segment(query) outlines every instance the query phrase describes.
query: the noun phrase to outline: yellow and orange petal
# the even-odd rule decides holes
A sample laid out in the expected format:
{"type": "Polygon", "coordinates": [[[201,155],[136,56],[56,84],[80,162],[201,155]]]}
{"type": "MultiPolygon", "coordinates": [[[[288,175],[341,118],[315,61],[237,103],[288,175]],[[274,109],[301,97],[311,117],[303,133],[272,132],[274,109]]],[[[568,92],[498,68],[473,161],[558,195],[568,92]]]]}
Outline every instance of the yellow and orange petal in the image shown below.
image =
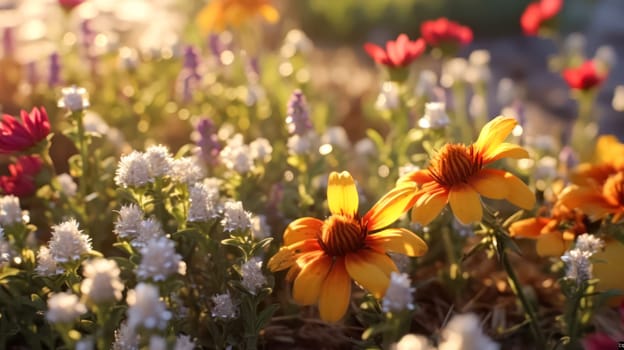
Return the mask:
{"type": "Polygon", "coordinates": [[[485,164],[507,157],[514,158],[528,158],[528,152],[520,146],[508,143],[504,143],[505,140],[516,126],[517,122],[514,118],[499,116],[490,121],[483,127],[477,140],[474,145],[476,153],[480,154],[485,164]]]}
{"type": "Polygon", "coordinates": [[[348,273],[345,266],[344,258],[340,257],[335,260],[333,265],[322,285],[318,303],[320,316],[324,320],[328,322],[336,322],[342,318],[346,312],[348,308],[351,295],[351,278],[348,273]]]}
{"type": "Polygon", "coordinates": [[[422,256],[427,252],[428,248],[427,244],[419,237],[407,229],[399,228],[390,228],[368,236],[367,235],[366,242],[371,248],[380,252],[391,252],[403,254],[412,257],[422,256]]]}
{"type": "Polygon", "coordinates": [[[352,176],[347,172],[345,171],[340,173],[332,172],[329,177],[327,191],[327,199],[330,212],[334,215],[342,215],[350,217],[354,217],[357,212],[359,204],[359,198],[356,186],[352,176]]]}
{"type": "Polygon", "coordinates": [[[229,26],[238,26],[243,22],[254,16],[259,15],[269,22],[274,24],[279,18],[279,13],[275,7],[271,5],[269,0],[213,0],[200,10],[196,18],[196,22],[203,33],[207,33],[215,31],[222,31],[229,26]]]}
{"type": "Polygon", "coordinates": [[[414,193],[417,189],[417,185],[414,183],[405,183],[394,188],[385,195],[366,213],[362,220],[365,224],[368,231],[375,231],[387,227],[393,223],[413,205],[414,193]]]}

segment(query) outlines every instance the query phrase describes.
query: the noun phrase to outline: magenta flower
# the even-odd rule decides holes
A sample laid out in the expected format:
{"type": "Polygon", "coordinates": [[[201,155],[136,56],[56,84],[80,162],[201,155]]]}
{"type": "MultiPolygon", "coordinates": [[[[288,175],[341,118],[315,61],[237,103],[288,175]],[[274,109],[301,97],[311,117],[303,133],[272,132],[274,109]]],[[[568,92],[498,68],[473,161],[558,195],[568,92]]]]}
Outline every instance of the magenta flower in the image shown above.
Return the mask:
{"type": "Polygon", "coordinates": [[[12,153],[24,151],[36,145],[47,137],[50,132],[50,123],[45,108],[35,108],[29,113],[23,110],[21,112],[21,122],[16,118],[8,114],[4,114],[0,123],[0,153],[12,153]]]}

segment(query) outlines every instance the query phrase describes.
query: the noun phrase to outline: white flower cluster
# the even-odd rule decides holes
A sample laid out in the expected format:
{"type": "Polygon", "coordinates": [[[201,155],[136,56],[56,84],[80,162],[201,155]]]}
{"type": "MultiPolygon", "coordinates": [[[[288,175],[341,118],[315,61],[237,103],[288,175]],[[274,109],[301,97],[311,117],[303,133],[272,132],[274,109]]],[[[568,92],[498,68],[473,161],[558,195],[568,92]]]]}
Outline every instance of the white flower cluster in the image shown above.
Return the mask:
{"type": "Polygon", "coordinates": [[[165,233],[160,222],[156,219],[152,217],[144,220],[144,214],[140,208],[134,204],[122,206],[119,211],[119,216],[115,222],[114,231],[120,238],[129,240],[132,246],[138,248],[144,247],[148,241],[165,236],[165,233]]]}
{"type": "Polygon", "coordinates": [[[144,283],[139,283],[134,290],[129,290],[126,300],[129,307],[127,311],[127,325],[131,333],[135,333],[137,329],[142,328],[149,330],[164,330],[168,322],[172,318],[172,314],[167,310],[164,302],[160,300],[159,289],[155,286],[144,283]]]}
{"type": "Polygon", "coordinates": [[[411,281],[409,277],[406,273],[400,273],[392,272],[390,276],[390,284],[382,301],[382,310],[385,312],[399,312],[405,310],[412,310],[414,307],[412,294],[415,289],[411,287],[411,281]]]}
{"type": "Polygon", "coordinates": [[[52,255],[49,248],[45,246],[41,246],[38,251],[37,256],[37,265],[35,270],[39,275],[46,276],[51,276],[63,273],[64,269],[57,264],[52,255]]]}
{"type": "Polygon", "coordinates": [[[137,277],[142,280],[151,279],[156,282],[163,281],[172,274],[178,273],[183,275],[186,271],[186,265],[181,256],[175,252],[175,242],[165,236],[149,240],[146,244],[140,251],[142,257],[141,262],[137,268],[137,277]]]}
{"type": "Polygon", "coordinates": [[[238,309],[228,292],[223,294],[217,294],[212,297],[213,307],[210,314],[214,317],[222,319],[229,319],[236,318],[238,314],[238,309]]]}
{"type": "Polygon", "coordinates": [[[464,314],[460,315],[455,315],[441,332],[441,339],[437,348],[432,345],[426,337],[419,335],[410,334],[403,336],[399,342],[393,345],[392,349],[397,350],[495,350],[499,350],[500,346],[483,333],[478,317],[474,314],[464,314]]]}
{"type": "Polygon", "coordinates": [[[66,108],[72,112],[82,111],[90,106],[89,97],[87,92],[85,88],[73,85],[73,86],[62,88],[62,98],[58,102],[58,107],[62,108],[66,108]]]}
{"type": "Polygon", "coordinates": [[[80,302],[78,296],[74,294],[64,292],[52,294],[47,301],[48,308],[46,315],[47,320],[52,323],[69,323],[74,321],[79,316],[87,312],[86,306],[80,302]]]}
{"type": "Polygon", "coordinates": [[[566,252],[560,259],[566,264],[566,278],[577,280],[577,285],[589,281],[592,277],[592,265],[590,258],[604,247],[604,243],[601,239],[589,234],[583,234],[577,237],[575,248],[566,252]]]}
{"type": "Polygon", "coordinates": [[[450,119],[446,111],[446,107],[444,102],[429,102],[425,104],[425,111],[423,116],[418,122],[419,127],[426,129],[440,129],[445,127],[450,124],[450,119]]]}
{"type": "Polygon", "coordinates": [[[241,271],[242,279],[241,283],[244,288],[248,290],[251,294],[255,295],[263,286],[267,284],[266,278],[262,272],[262,266],[263,260],[257,257],[253,257],[248,261],[241,266],[241,271]]]}
{"type": "Polygon", "coordinates": [[[76,195],[78,187],[71,176],[72,175],[66,174],[68,173],[64,173],[56,176],[56,181],[58,182],[60,189],[61,193],[68,197],[72,197],[76,195]]]}
{"type": "Polygon", "coordinates": [[[254,162],[265,163],[270,162],[273,150],[273,149],[269,141],[263,138],[259,138],[253,141],[248,145],[244,143],[243,136],[240,134],[235,134],[228,140],[226,145],[221,151],[219,155],[222,163],[229,169],[241,174],[245,174],[252,170],[254,166],[254,162]]]}
{"type": "Polygon", "coordinates": [[[216,217],[219,215],[219,188],[209,185],[205,182],[201,183],[194,183],[189,189],[190,202],[188,218],[188,222],[203,222],[216,217]]]}
{"type": "Polygon", "coordinates": [[[243,209],[243,204],[239,201],[229,201],[224,204],[224,216],[221,222],[224,228],[224,231],[229,232],[239,230],[243,231],[252,228],[251,218],[251,214],[243,209]]]}
{"type": "Polygon", "coordinates": [[[295,134],[289,137],[287,144],[289,154],[294,155],[302,155],[310,153],[314,149],[318,148],[320,140],[319,135],[313,130],[308,130],[304,135],[295,134]]]}
{"type": "Polygon", "coordinates": [[[97,258],[83,262],[83,276],[85,277],[81,283],[80,289],[82,294],[91,302],[97,304],[121,300],[124,286],[120,278],[120,270],[116,262],[112,260],[101,258],[97,258]]]}
{"type": "Polygon", "coordinates": [[[115,330],[114,335],[114,341],[112,345],[112,350],[139,350],[139,342],[138,335],[129,327],[127,322],[122,322],[119,329],[115,330]]]}
{"type": "Polygon", "coordinates": [[[171,176],[175,181],[189,185],[201,181],[205,176],[205,172],[201,165],[201,161],[196,157],[181,157],[183,158],[173,159],[172,172],[171,176]]]}
{"type": "Polygon", "coordinates": [[[80,230],[78,223],[75,219],[70,219],[58,225],[52,226],[52,236],[49,243],[50,254],[56,263],[64,263],[79,260],[82,255],[87,253],[92,249],[91,238],[80,230]]]}
{"type": "Polygon", "coordinates": [[[22,222],[23,213],[20,204],[19,198],[13,195],[7,195],[5,196],[0,196],[0,225],[5,226],[9,226],[18,223],[22,222]]]}
{"type": "Polygon", "coordinates": [[[252,215],[251,222],[252,237],[258,241],[271,236],[271,229],[267,222],[266,216],[262,215],[252,215]]]}

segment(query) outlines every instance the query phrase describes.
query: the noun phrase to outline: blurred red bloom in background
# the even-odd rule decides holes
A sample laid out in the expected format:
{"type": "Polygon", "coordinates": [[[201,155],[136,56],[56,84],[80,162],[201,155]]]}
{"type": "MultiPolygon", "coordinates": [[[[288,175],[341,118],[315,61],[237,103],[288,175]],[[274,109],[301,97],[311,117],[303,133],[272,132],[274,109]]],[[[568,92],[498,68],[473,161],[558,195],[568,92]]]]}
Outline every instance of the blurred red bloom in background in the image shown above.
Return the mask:
{"type": "Polygon", "coordinates": [[[520,21],[523,31],[527,35],[537,35],[543,22],[555,17],[560,11],[563,4],[563,0],[543,0],[529,4],[521,16],[520,21]]]}
{"type": "Polygon", "coordinates": [[[469,44],[473,38],[472,30],[468,27],[443,17],[438,19],[423,22],[421,26],[421,34],[428,45],[436,46],[446,44],[457,45],[461,46],[469,44]]]}
{"type": "Polygon", "coordinates": [[[363,46],[366,51],[377,63],[392,67],[404,67],[408,65],[417,58],[424,52],[426,45],[424,40],[420,38],[411,42],[406,34],[400,34],[396,40],[396,41],[391,40],[387,41],[385,51],[383,48],[372,43],[367,43],[363,46]]]}
{"type": "Polygon", "coordinates": [[[0,153],[11,153],[24,151],[34,146],[41,141],[45,139],[50,132],[50,123],[45,108],[33,108],[31,112],[21,111],[21,122],[16,118],[8,114],[4,114],[0,123],[0,153]]]}
{"type": "Polygon", "coordinates": [[[61,5],[64,9],[69,11],[81,4],[86,0],[58,0],[59,5],[61,5]]]}
{"type": "Polygon", "coordinates": [[[33,194],[36,190],[35,177],[40,171],[42,169],[43,163],[39,157],[33,156],[25,156],[17,159],[17,163],[8,165],[10,176],[0,176],[0,188],[4,194],[11,194],[20,197],[25,197],[33,194]]]}
{"type": "Polygon", "coordinates": [[[587,60],[580,67],[566,69],[561,73],[570,88],[583,91],[591,89],[601,84],[606,78],[608,74],[598,71],[595,64],[592,60],[587,60]]]}

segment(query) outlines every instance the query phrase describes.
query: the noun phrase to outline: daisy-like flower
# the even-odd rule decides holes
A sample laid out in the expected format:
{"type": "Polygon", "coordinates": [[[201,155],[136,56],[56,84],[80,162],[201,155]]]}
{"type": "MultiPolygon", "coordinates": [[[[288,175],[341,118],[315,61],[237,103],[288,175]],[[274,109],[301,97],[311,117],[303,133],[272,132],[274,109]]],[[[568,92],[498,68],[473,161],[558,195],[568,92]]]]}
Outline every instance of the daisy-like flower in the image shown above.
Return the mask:
{"type": "Polygon", "coordinates": [[[6,194],[11,194],[20,197],[26,197],[34,194],[37,188],[36,186],[35,177],[41,170],[43,166],[43,162],[38,156],[24,156],[18,158],[17,162],[8,166],[9,175],[4,176],[0,176],[0,189],[6,194]]]}
{"type": "Polygon", "coordinates": [[[454,50],[461,46],[469,44],[473,38],[473,34],[471,29],[456,22],[443,17],[434,20],[424,21],[421,25],[421,34],[426,43],[432,46],[448,47],[454,50]]]}
{"type": "Polygon", "coordinates": [[[45,139],[50,132],[50,124],[48,116],[44,107],[39,108],[33,108],[30,113],[22,110],[20,114],[21,118],[21,122],[16,118],[7,114],[3,114],[0,123],[0,153],[13,153],[27,150],[45,139]]]}
{"type": "Polygon", "coordinates": [[[279,18],[279,13],[276,8],[272,5],[270,0],[215,0],[208,3],[205,7],[201,9],[196,19],[199,28],[205,33],[216,31],[222,31],[229,26],[239,26],[244,22],[257,15],[261,15],[265,20],[271,23],[275,23],[279,18]]]}
{"type": "Polygon", "coordinates": [[[606,72],[599,71],[594,61],[592,60],[588,60],[578,67],[565,69],[561,74],[571,89],[586,91],[599,86],[607,77],[606,72]]]}
{"type": "Polygon", "coordinates": [[[95,304],[121,300],[124,286],[120,278],[120,270],[116,262],[112,260],[100,258],[96,258],[83,263],[83,276],[85,277],[82,282],[80,288],[82,295],[87,297],[87,299],[95,304]]]}
{"type": "Polygon", "coordinates": [[[606,180],[601,185],[598,181],[587,186],[572,185],[564,189],[560,197],[560,201],[565,205],[572,208],[577,208],[592,219],[598,219],[603,218],[609,215],[613,215],[612,222],[616,222],[620,220],[624,217],[624,171],[618,171],[608,176],[606,180]]]}
{"type": "Polygon", "coordinates": [[[58,102],[58,107],[63,108],[67,108],[71,112],[75,112],[84,110],[90,106],[89,97],[86,89],[82,87],[78,87],[74,85],[75,86],[66,87],[62,89],[62,98],[58,102]]]}
{"type": "Polygon", "coordinates": [[[140,280],[151,279],[156,282],[163,281],[168,277],[176,273],[181,273],[186,271],[186,266],[180,255],[176,253],[175,246],[175,242],[165,237],[160,237],[148,241],[141,251],[142,258],[136,273],[140,280]]]}
{"type": "Polygon", "coordinates": [[[560,11],[563,4],[563,0],[540,0],[540,1],[531,3],[527,6],[520,19],[521,26],[525,35],[537,35],[543,24],[556,16],[560,11]]]}
{"type": "Polygon", "coordinates": [[[52,323],[68,323],[72,322],[87,311],[86,306],[80,302],[78,296],[74,294],[64,292],[52,294],[47,302],[48,309],[46,315],[47,320],[52,323]]]}
{"type": "Polygon", "coordinates": [[[64,263],[78,260],[84,254],[88,252],[92,249],[91,242],[91,238],[87,235],[83,234],[79,228],[78,223],[74,218],[52,227],[52,236],[49,243],[49,248],[52,256],[57,263],[64,263]]]}
{"type": "Polygon", "coordinates": [[[527,186],[517,177],[506,171],[485,167],[498,160],[506,157],[517,158],[528,158],[528,152],[520,146],[503,142],[517,124],[513,118],[499,116],[484,126],[476,142],[470,145],[458,144],[447,144],[439,150],[426,169],[414,171],[398,179],[398,186],[411,185],[414,189],[409,203],[415,208],[412,212],[412,221],[425,225],[431,222],[448,203],[457,219],[462,223],[467,224],[481,220],[483,211],[480,196],[495,199],[505,199],[515,205],[525,209],[531,209],[535,203],[535,196],[527,186]]]}
{"type": "Polygon", "coordinates": [[[387,41],[385,50],[379,46],[372,43],[366,43],[364,46],[365,51],[372,57],[375,62],[392,68],[403,67],[407,66],[424,53],[426,46],[425,42],[422,38],[412,41],[409,38],[406,34],[400,34],[396,40],[391,40],[387,41]]]}
{"type": "Polygon", "coordinates": [[[401,186],[391,191],[382,198],[362,217],[358,213],[359,200],[356,186],[352,177],[348,172],[332,172],[329,177],[327,192],[328,205],[331,215],[325,221],[310,217],[306,217],[295,220],[286,229],[283,237],[284,245],[277,254],[270,259],[268,266],[273,271],[288,269],[287,280],[294,281],[293,297],[296,302],[303,305],[318,304],[321,318],[332,323],[343,317],[347,310],[351,294],[351,281],[353,280],[379,298],[383,297],[390,283],[390,273],[399,270],[386,252],[396,252],[411,256],[422,256],[427,250],[427,244],[423,240],[408,230],[400,228],[387,228],[403,214],[408,207],[412,186],[401,186]]]}

